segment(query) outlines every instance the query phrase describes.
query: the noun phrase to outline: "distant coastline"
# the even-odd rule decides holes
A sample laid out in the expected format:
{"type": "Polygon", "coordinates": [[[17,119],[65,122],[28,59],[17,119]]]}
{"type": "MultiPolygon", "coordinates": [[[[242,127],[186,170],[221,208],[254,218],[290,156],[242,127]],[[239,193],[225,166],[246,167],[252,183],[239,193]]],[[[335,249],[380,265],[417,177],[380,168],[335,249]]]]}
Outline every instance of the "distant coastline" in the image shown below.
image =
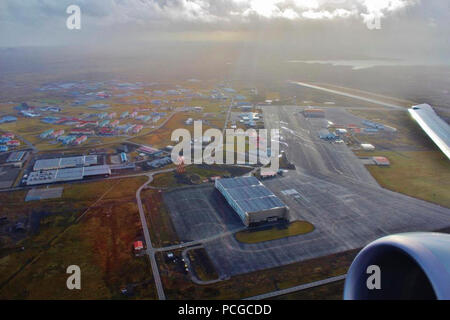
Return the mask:
{"type": "Polygon", "coordinates": [[[439,65],[439,63],[434,62],[434,63],[419,61],[409,61],[398,59],[353,59],[351,60],[337,59],[335,60],[289,60],[285,62],[290,63],[295,63],[318,64],[329,64],[333,66],[339,66],[350,67],[354,70],[358,70],[367,69],[375,67],[390,66],[428,66],[439,65]]]}

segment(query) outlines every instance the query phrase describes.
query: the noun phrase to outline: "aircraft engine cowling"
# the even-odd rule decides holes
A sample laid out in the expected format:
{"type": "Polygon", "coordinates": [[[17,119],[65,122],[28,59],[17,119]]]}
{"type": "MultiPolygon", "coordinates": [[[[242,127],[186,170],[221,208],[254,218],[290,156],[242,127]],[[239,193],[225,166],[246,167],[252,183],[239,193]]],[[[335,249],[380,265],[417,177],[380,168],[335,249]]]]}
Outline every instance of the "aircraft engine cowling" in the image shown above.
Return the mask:
{"type": "MultiPolygon", "coordinates": [[[[371,243],[361,250],[351,265],[346,278],[344,292],[344,299],[349,300],[412,300],[417,299],[426,300],[431,299],[450,300],[450,235],[439,233],[426,233],[416,232],[390,235],[379,239],[371,243]],[[368,283],[370,278],[374,273],[373,268],[368,266],[379,266],[379,288],[374,288],[372,282],[368,283]]],[[[374,280],[373,276],[370,281],[374,280]]]]}

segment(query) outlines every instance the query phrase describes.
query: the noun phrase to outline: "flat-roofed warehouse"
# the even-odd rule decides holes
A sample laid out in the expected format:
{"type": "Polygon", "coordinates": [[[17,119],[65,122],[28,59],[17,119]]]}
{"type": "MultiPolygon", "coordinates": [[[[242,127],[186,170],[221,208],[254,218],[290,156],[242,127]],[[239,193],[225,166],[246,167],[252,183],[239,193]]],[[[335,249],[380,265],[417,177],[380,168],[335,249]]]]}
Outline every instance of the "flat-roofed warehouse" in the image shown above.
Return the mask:
{"type": "Polygon", "coordinates": [[[96,155],[89,155],[85,156],[80,156],[61,158],[57,158],[37,160],[34,165],[33,171],[46,170],[53,170],[58,169],[78,167],[96,165],[98,160],[96,155]]]}
{"type": "Polygon", "coordinates": [[[30,173],[27,179],[27,185],[32,185],[47,184],[61,182],[66,182],[80,180],[84,179],[85,177],[106,176],[111,175],[111,168],[107,165],[95,165],[97,166],[83,167],[67,168],[51,170],[45,170],[35,171],[30,173]]]}
{"type": "Polygon", "coordinates": [[[309,108],[303,110],[303,115],[307,118],[325,118],[325,111],[321,109],[309,108]]]}
{"type": "Polygon", "coordinates": [[[254,176],[245,177],[216,179],[215,184],[216,189],[223,195],[229,204],[239,216],[245,225],[247,226],[264,222],[269,222],[279,220],[289,220],[289,208],[271,191],[267,188],[254,176]]]}

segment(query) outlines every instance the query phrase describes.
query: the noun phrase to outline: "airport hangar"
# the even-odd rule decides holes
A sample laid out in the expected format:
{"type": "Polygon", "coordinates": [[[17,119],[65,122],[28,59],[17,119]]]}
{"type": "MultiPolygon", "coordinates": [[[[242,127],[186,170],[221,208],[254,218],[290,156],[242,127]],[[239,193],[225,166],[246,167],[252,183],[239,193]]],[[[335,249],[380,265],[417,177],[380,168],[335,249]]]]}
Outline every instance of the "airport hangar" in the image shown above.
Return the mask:
{"type": "Polygon", "coordinates": [[[252,176],[229,178],[215,179],[215,188],[222,194],[228,203],[235,211],[246,226],[249,226],[266,222],[273,222],[281,220],[289,221],[289,208],[271,191],[267,188],[256,178],[252,176]]]}

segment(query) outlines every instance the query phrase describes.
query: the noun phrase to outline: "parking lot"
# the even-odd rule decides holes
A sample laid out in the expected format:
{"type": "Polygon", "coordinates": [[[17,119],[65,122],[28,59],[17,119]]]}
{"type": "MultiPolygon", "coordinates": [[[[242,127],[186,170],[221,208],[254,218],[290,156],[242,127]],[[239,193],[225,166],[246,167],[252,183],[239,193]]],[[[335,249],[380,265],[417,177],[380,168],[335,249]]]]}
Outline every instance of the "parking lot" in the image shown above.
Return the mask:
{"type": "Polygon", "coordinates": [[[189,241],[203,239],[225,232],[241,229],[245,227],[239,218],[229,206],[218,191],[211,185],[206,186],[182,188],[169,192],[164,193],[163,198],[170,212],[173,223],[180,240],[185,241],[189,241]]]}
{"type": "Polygon", "coordinates": [[[0,166],[0,189],[4,188],[8,188],[12,187],[21,169],[19,168],[14,167],[10,166],[0,166]]]}

